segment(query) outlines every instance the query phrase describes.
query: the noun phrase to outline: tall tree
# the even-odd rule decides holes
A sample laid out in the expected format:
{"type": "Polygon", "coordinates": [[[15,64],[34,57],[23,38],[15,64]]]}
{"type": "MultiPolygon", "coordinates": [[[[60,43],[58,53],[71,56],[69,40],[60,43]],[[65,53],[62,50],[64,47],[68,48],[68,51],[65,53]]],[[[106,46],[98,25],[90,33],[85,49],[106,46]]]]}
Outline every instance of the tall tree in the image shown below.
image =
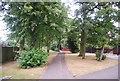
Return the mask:
{"type": "Polygon", "coordinates": [[[54,39],[54,36],[58,35],[59,31],[57,33],[56,30],[60,30],[63,26],[62,27],[65,17],[66,19],[67,15],[65,15],[66,11],[67,11],[63,4],[59,2],[51,2],[53,3],[45,2],[38,2],[40,3],[32,2],[26,2],[14,3],[12,2],[8,4],[10,9],[7,13],[4,19],[7,24],[8,24],[8,28],[11,32],[11,37],[16,38],[18,38],[18,41],[20,44],[21,51],[23,49],[24,45],[24,43],[28,44],[30,48],[35,47],[42,47],[39,45],[43,45],[41,41],[44,41],[44,45],[48,47],[48,51],[49,49],[51,41],[54,39]],[[58,22],[59,20],[59,24],[58,22]]]}
{"type": "MultiPolygon", "coordinates": [[[[80,9],[76,10],[75,15],[76,13],[76,17],[75,20],[77,24],[78,22],[77,28],[78,26],[81,33],[80,36],[81,37],[80,48],[80,54],[81,54],[83,59],[85,58],[86,46],[86,40],[89,34],[89,32],[93,34],[95,31],[91,32],[92,29],[94,29],[94,26],[98,27],[98,32],[100,28],[101,31],[104,30],[101,28],[106,27],[107,30],[110,30],[111,30],[109,26],[113,27],[111,26],[113,26],[112,24],[114,23],[111,23],[111,20],[115,18],[114,16],[115,16],[113,13],[117,12],[113,9],[112,10],[112,6],[116,3],[108,2],[100,2],[96,3],[92,2],[77,2],[78,5],[79,3],[79,8],[80,9]],[[100,19],[99,20],[97,16],[97,19],[100,21],[97,23],[102,23],[98,25],[100,26],[104,26],[103,27],[99,27],[95,25],[95,22],[92,22],[97,20],[95,18],[97,13],[99,13],[99,15],[101,14],[101,15],[102,16],[98,16],[102,18],[100,19]],[[102,22],[101,21],[101,20],[105,20],[102,22]],[[106,14],[110,14],[108,15],[104,15],[106,14]],[[102,15],[103,12],[104,16],[102,15]],[[112,15],[109,15],[111,14],[112,12],[112,15]]],[[[101,36],[101,39],[106,39],[106,40],[108,39],[104,37],[102,38],[101,36]]],[[[101,32],[101,33],[106,34],[107,31],[105,32],[101,32]]],[[[103,43],[102,46],[103,47],[104,47],[103,43]]]]}
{"type": "Polygon", "coordinates": [[[76,15],[76,19],[75,19],[77,24],[78,23],[79,23],[78,26],[81,33],[80,32],[81,37],[80,35],[81,38],[80,47],[80,52],[79,56],[81,54],[83,59],[85,59],[86,45],[86,38],[88,30],[92,25],[90,24],[91,20],[91,19],[90,15],[93,14],[94,10],[97,6],[96,7],[96,3],[92,2],[76,2],[78,3],[75,3],[79,5],[79,9],[78,10],[77,9],[75,13],[76,15]]]}
{"type": "MultiPolygon", "coordinates": [[[[113,23],[117,22],[118,20],[118,15],[117,17],[118,11],[118,10],[113,8],[112,6],[116,4],[114,4],[104,7],[103,5],[103,8],[96,12],[96,15],[94,20],[92,21],[94,22],[93,25],[94,25],[89,32],[89,36],[92,36],[88,38],[89,43],[91,43],[96,46],[99,46],[101,48],[100,55],[101,58],[97,59],[100,61],[102,60],[102,55],[104,52],[104,46],[110,42],[112,36],[116,37],[115,36],[116,28],[113,23]]],[[[111,3],[107,3],[105,4],[109,4],[111,3]]]]}

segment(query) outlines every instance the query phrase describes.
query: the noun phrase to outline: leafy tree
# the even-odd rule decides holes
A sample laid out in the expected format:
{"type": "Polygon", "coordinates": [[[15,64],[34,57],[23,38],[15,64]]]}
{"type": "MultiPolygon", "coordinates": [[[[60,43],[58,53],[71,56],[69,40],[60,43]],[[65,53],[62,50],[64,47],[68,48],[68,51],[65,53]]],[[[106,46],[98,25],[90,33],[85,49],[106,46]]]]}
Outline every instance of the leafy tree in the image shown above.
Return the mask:
{"type": "Polygon", "coordinates": [[[59,40],[60,37],[62,40],[63,30],[64,30],[66,26],[65,26],[64,22],[66,22],[67,16],[67,8],[60,2],[38,2],[40,3],[32,2],[20,2],[18,3],[14,2],[10,2],[9,4],[8,2],[9,8],[6,15],[5,16],[4,21],[7,23],[7,27],[11,32],[9,36],[11,38],[9,39],[16,40],[19,45],[20,49],[20,51],[18,52],[20,55],[18,58],[18,60],[21,65],[21,67],[26,68],[35,67],[41,65],[46,64],[48,54],[42,51],[43,46],[44,47],[47,47],[47,52],[49,52],[50,46],[54,39],[55,40],[59,40]],[[37,57],[41,57],[42,58],[37,58],[37,57]],[[33,57],[30,56],[33,55],[33,57]],[[24,47],[25,49],[24,51],[24,47]]]}
{"type": "MultiPolygon", "coordinates": [[[[75,22],[77,27],[78,27],[81,34],[80,35],[81,40],[80,47],[80,55],[81,53],[83,60],[85,57],[86,44],[89,40],[89,42],[93,42],[94,44],[92,45],[96,45],[97,44],[101,46],[101,47],[102,50],[106,42],[107,43],[109,40],[108,32],[113,30],[115,28],[113,24],[114,21],[118,19],[117,18],[116,14],[117,10],[112,8],[112,5],[116,4],[112,2],[101,2],[97,3],[91,2],[77,2],[77,3],[80,7],[77,11],[76,9],[75,16],[76,14],[75,22]],[[86,39],[90,39],[88,40],[86,42],[86,39]],[[91,36],[91,37],[89,36],[90,34],[91,36]],[[96,15],[94,16],[91,15],[96,15]]],[[[101,52],[102,54],[103,50],[101,52]]]]}
{"type": "Polygon", "coordinates": [[[91,24],[92,20],[91,22],[92,18],[91,19],[90,15],[93,14],[95,8],[97,7],[95,3],[93,2],[79,2],[75,3],[78,4],[80,6],[78,10],[77,9],[75,13],[76,17],[75,20],[78,25],[77,26],[79,30],[80,34],[81,41],[80,46],[80,52],[79,57],[81,53],[83,59],[85,59],[85,55],[86,45],[86,39],[88,30],[93,26],[91,24]]]}
{"type": "Polygon", "coordinates": [[[49,53],[49,48],[52,40],[59,34],[61,33],[61,29],[63,26],[64,19],[67,17],[66,12],[66,10],[62,4],[58,2],[48,3],[50,2],[42,2],[38,3],[32,2],[28,2],[24,3],[9,3],[9,7],[10,9],[7,13],[7,14],[4,19],[7,22],[9,30],[12,32],[11,35],[12,38],[16,38],[20,44],[21,51],[23,49],[24,45],[24,43],[28,44],[30,48],[35,47],[43,47],[39,45],[47,46],[48,51],[49,53]],[[58,22],[59,20],[59,24],[58,22]],[[45,43],[42,43],[43,42],[45,43]]]}
{"type": "Polygon", "coordinates": [[[117,22],[117,19],[118,15],[117,17],[118,10],[115,9],[110,6],[106,7],[98,11],[97,12],[96,17],[95,15],[95,20],[92,21],[94,21],[93,28],[89,33],[89,35],[91,35],[90,39],[89,37],[88,40],[90,44],[90,41],[93,45],[98,46],[102,49],[101,50],[99,54],[101,54],[100,56],[101,58],[98,59],[99,61],[102,60],[102,54],[103,54],[104,50],[104,46],[109,43],[112,36],[116,36],[113,34],[116,32],[116,28],[113,24],[116,20],[117,22]]]}

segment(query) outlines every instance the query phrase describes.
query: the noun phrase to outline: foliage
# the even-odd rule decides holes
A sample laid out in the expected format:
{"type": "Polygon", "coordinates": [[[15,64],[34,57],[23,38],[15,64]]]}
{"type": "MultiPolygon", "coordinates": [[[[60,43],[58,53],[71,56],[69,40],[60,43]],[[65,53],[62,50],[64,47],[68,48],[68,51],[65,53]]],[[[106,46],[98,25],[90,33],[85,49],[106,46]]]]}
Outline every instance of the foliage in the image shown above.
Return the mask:
{"type": "Polygon", "coordinates": [[[58,46],[57,48],[57,44],[52,44],[51,49],[51,50],[55,51],[59,51],[58,46]]]}
{"type": "Polygon", "coordinates": [[[90,29],[93,27],[92,23],[92,19],[91,14],[95,13],[94,12],[94,8],[96,7],[96,4],[93,2],[77,2],[75,3],[79,5],[79,10],[78,8],[75,12],[76,19],[75,17],[75,25],[77,28],[78,30],[79,28],[79,36],[80,34],[79,38],[81,39],[80,42],[80,54],[82,54],[83,58],[82,56],[83,60],[85,58],[86,44],[87,33],[89,30],[90,29]]]}
{"type": "Polygon", "coordinates": [[[99,50],[96,50],[96,54],[95,52],[96,56],[97,59],[100,57],[99,50]]]}
{"type": "Polygon", "coordinates": [[[51,50],[55,50],[57,45],[56,44],[52,44],[51,49],[51,50]]]}
{"type": "Polygon", "coordinates": [[[114,33],[116,28],[113,23],[118,21],[118,10],[114,8],[113,7],[113,6],[117,7],[116,4],[117,3],[111,2],[96,2],[98,3],[90,2],[77,2],[75,3],[79,5],[79,10],[78,8],[75,12],[76,19],[75,17],[75,26],[79,29],[81,42],[80,46],[81,50],[80,49],[80,54],[83,54],[84,55],[83,58],[85,57],[85,49],[86,45],[89,45],[87,44],[94,46],[92,47],[97,46],[102,47],[103,45],[108,44],[111,38],[110,34],[111,35],[115,37],[114,33]]]}
{"type": "Polygon", "coordinates": [[[105,45],[104,48],[108,48],[111,49],[113,47],[109,45],[105,45]]]}
{"type": "Polygon", "coordinates": [[[56,40],[60,35],[61,37],[63,27],[64,27],[65,18],[67,18],[67,10],[65,6],[60,2],[38,2],[40,3],[32,2],[25,2],[15,3],[12,2],[7,5],[9,5],[9,9],[6,14],[4,20],[7,24],[8,25],[7,28],[8,29],[12,32],[11,33],[9,36],[11,39],[17,40],[18,43],[20,43],[23,39],[25,43],[29,45],[30,48],[34,47],[38,47],[42,48],[44,46],[50,47],[50,45],[54,38],[56,40]]]}
{"type": "Polygon", "coordinates": [[[76,44],[76,41],[71,40],[73,39],[68,38],[67,43],[68,43],[68,47],[71,51],[73,53],[77,53],[78,52],[78,48],[76,44]]]}
{"type": "MultiPolygon", "coordinates": [[[[97,49],[95,55],[96,53],[96,59],[97,59],[101,58],[100,51],[98,50],[97,49]]],[[[102,61],[103,60],[107,59],[106,58],[106,55],[102,55],[102,61]]]]}
{"type": "Polygon", "coordinates": [[[57,48],[55,48],[54,51],[59,51],[59,49],[57,48]]]}
{"type": "MultiPolygon", "coordinates": [[[[18,3],[14,2],[11,2],[7,4],[9,6],[6,14],[4,18],[4,20],[7,24],[7,29],[11,32],[9,36],[11,40],[15,40],[15,42],[19,43],[20,48],[21,47],[25,47],[26,46],[30,48],[30,49],[34,47],[42,49],[42,47],[47,47],[47,52],[50,49],[58,51],[61,43],[61,41],[67,40],[68,44],[68,46],[71,50],[73,52],[77,52],[78,50],[78,46],[80,46],[80,54],[82,54],[84,59],[85,58],[85,54],[86,46],[89,45],[94,47],[96,46],[100,47],[104,47],[105,44],[109,44],[110,40],[112,39],[111,43],[113,42],[114,45],[117,45],[118,43],[112,41],[116,40],[118,42],[119,40],[115,37],[119,30],[115,27],[113,23],[118,21],[118,10],[113,7],[113,6],[118,7],[118,3],[110,2],[76,2],[75,5],[79,5],[79,10],[78,8],[75,12],[75,17],[74,19],[70,18],[68,18],[67,13],[68,15],[67,10],[68,10],[65,6],[65,5],[60,2],[37,2],[39,3],[33,2],[22,2],[18,3]],[[57,44],[58,49],[51,43],[55,42],[59,43],[57,44]]],[[[29,50],[28,52],[24,51],[25,52],[20,52],[22,53],[26,52],[29,56],[29,50]]],[[[2,10],[4,10],[3,7],[2,10]]]]}
{"type": "Polygon", "coordinates": [[[77,43],[76,39],[77,41],[77,34],[73,32],[76,30],[72,30],[67,34],[69,34],[68,37],[67,42],[68,48],[72,51],[70,52],[75,53],[79,51],[77,43]]]}
{"type": "Polygon", "coordinates": [[[111,36],[114,36],[112,34],[116,31],[116,27],[113,25],[113,21],[114,23],[116,18],[117,18],[117,10],[113,8],[110,7],[106,8],[104,10],[104,8],[98,11],[97,10],[97,15],[96,15],[94,24],[95,28],[94,26],[94,32],[96,32],[92,34],[92,35],[94,42],[92,41],[93,43],[97,43],[96,44],[101,46],[106,44],[110,42],[111,36]]]}
{"type": "Polygon", "coordinates": [[[102,55],[102,60],[105,60],[106,59],[106,55],[102,55]]]}
{"type": "Polygon", "coordinates": [[[29,68],[30,68],[39,66],[44,65],[47,63],[47,58],[49,54],[45,52],[41,51],[38,49],[32,48],[31,50],[25,51],[27,50],[21,51],[16,52],[19,53],[18,59],[17,60],[19,63],[21,68],[26,68],[24,69],[29,68]]]}

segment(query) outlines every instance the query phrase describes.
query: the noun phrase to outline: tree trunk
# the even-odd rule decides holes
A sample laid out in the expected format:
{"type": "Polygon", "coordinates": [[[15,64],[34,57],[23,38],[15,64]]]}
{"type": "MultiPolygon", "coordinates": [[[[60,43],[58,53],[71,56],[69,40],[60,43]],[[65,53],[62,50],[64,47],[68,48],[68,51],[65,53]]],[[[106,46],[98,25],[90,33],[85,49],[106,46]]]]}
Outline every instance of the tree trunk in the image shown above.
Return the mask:
{"type": "Polygon", "coordinates": [[[103,44],[101,50],[99,54],[101,55],[99,55],[100,57],[98,59],[99,62],[100,60],[101,62],[104,51],[104,46],[103,44]]]}
{"type": "Polygon", "coordinates": [[[38,48],[39,46],[39,50],[41,50],[40,39],[38,43],[39,44],[38,48]]]}
{"type": "Polygon", "coordinates": [[[61,49],[60,44],[61,46],[60,41],[61,43],[61,38],[59,38],[58,41],[58,48],[59,52],[61,49]]]}
{"type": "Polygon", "coordinates": [[[79,56],[83,55],[82,56],[82,59],[85,59],[86,45],[85,47],[86,41],[86,32],[83,30],[82,29],[81,35],[81,39],[80,48],[80,52],[79,56]]]}
{"type": "Polygon", "coordinates": [[[49,53],[50,48],[51,47],[47,46],[47,52],[49,53]]]}
{"type": "Polygon", "coordinates": [[[47,45],[47,51],[49,54],[50,48],[50,42],[48,42],[47,45]]]}
{"type": "Polygon", "coordinates": [[[37,39],[33,38],[31,40],[31,48],[36,46],[35,43],[36,45],[36,40],[37,39]]]}
{"type": "Polygon", "coordinates": [[[20,45],[19,49],[20,51],[24,50],[24,46],[25,40],[24,39],[20,41],[20,45]]]}

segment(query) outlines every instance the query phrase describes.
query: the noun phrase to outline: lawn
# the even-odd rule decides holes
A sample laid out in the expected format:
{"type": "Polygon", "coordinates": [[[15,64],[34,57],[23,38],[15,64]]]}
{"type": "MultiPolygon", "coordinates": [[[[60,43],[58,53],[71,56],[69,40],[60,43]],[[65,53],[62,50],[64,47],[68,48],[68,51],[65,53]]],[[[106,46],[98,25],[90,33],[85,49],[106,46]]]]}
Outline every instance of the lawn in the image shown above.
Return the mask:
{"type": "Polygon", "coordinates": [[[72,73],[74,77],[87,74],[90,73],[101,70],[111,67],[117,64],[118,64],[118,60],[113,59],[109,58],[107,58],[104,60],[100,62],[96,61],[96,57],[92,55],[86,55],[86,59],[81,59],[81,57],[78,57],[78,54],[66,54],[65,56],[68,68],[72,73]]]}
{"type": "Polygon", "coordinates": [[[3,74],[2,72],[2,77],[7,76],[13,76],[12,79],[39,79],[42,75],[44,72],[45,68],[47,68],[47,67],[54,57],[56,56],[57,52],[51,51],[50,50],[50,54],[48,58],[48,64],[45,66],[39,67],[28,69],[23,69],[19,68],[19,64],[15,61],[6,63],[4,64],[3,64],[2,68],[3,66],[3,72],[2,70],[3,74]]]}

